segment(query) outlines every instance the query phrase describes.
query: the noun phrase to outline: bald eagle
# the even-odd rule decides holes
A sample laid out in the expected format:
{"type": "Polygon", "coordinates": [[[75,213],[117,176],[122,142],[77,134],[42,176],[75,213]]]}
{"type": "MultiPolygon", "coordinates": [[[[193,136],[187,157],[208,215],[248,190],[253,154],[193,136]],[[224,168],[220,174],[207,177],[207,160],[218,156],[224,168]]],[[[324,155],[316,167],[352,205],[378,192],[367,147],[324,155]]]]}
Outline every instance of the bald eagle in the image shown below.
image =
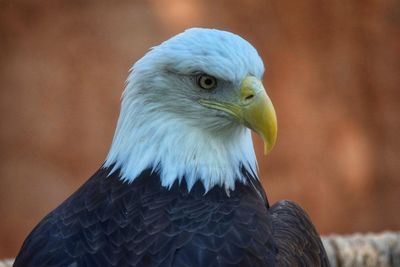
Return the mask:
{"type": "Polygon", "coordinates": [[[254,47],[236,34],[218,30],[194,28],[177,35],[150,50],[145,56],[135,63],[129,75],[123,95],[120,115],[112,144],[104,164],[89,180],[38,224],[26,239],[13,266],[194,266],[328,266],[328,260],[319,236],[306,213],[294,202],[283,200],[270,207],[257,175],[257,165],[251,137],[251,129],[264,140],[266,154],[273,148],[276,139],[277,125],[274,108],[261,82],[264,71],[263,63],[254,47]]]}

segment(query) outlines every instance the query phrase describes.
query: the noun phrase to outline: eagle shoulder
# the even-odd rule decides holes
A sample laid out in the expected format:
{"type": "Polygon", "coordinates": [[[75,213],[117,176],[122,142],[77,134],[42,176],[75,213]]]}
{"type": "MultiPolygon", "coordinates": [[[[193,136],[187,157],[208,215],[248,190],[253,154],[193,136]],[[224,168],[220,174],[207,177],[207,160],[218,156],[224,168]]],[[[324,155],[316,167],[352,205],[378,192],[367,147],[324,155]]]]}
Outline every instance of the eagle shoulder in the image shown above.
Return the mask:
{"type": "Polygon", "coordinates": [[[272,234],[278,250],[276,257],[277,266],[329,266],[328,258],[320,237],[306,212],[297,204],[295,202],[287,200],[283,200],[274,204],[269,210],[269,214],[272,226],[272,234]]]}

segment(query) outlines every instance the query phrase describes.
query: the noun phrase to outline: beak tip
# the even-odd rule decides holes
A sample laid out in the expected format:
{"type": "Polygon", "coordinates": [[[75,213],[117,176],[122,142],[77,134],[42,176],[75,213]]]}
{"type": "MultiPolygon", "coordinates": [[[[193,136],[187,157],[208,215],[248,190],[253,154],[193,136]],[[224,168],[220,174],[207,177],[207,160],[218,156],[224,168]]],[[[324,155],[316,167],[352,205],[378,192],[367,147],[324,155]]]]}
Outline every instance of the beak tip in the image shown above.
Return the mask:
{"type": "Polygon", "coordinates": [[[275,125],[274,123],[275,127],[270,127],[274,129],[273,131],[266,134],[267,133],[260,133],[260,135],[262,138],[264,145],[264,155],[268,155],[272,150],[274,147],[275,146],[277,137],[276,124],[275,125]]]}
{"type": "Polygon", "coordinates": [[[264,154],[265,156],[269,154],[273,148],[274,145],[272,143],[272,145],[266,142],[264,142],[264,154]]]}

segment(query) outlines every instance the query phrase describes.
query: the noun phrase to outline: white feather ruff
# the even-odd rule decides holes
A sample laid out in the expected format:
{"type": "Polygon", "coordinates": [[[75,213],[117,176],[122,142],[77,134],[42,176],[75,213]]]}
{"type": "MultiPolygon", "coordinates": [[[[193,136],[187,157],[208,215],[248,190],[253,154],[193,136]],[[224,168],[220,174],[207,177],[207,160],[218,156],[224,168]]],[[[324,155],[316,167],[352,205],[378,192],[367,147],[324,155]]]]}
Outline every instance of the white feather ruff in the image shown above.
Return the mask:
{"type": "Polygon", "coordinates": [[[200,180],[207,191],[216,185],[224,187],[227,191],[234,190],[236,180],[246,182],[240,170],[242,166],[255,173],[257,166],[250,130],[235,122],[217,115],[216,111],[207,109],[197,103],[198,93],[183,79],[178,75],[187,75],[194,72],[206,72],[219,78],[237,84],[249,73],[261,78],[264,70],[263,64],[256,51],[248,42],[236,35],[222,31],[202,29],[192,29],[170,39],[159,46],[154,48],[135,64],[128,78],[122,101],[121,112],[113,142],[105,163],[106,167],[114,165],[114,170],[120,169],[122,181],[131,182],[144,170],[149,168],[159,173],[162,185],[170,188],[176,180],[186,179],[189,190],[196,181],[200,180]]]}

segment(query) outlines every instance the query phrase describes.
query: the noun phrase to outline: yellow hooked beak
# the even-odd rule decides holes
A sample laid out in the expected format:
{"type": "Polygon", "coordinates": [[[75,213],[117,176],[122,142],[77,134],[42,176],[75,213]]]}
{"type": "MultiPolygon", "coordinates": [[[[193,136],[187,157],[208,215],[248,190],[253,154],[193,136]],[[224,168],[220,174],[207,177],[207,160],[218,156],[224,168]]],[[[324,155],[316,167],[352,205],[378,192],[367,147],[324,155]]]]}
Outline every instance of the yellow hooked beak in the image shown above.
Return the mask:
{"type": "Polygon", "coordinates": [[[209,100],[198,100],[203,105],[212,108],[224,111],[230,114],[245,126],[253,130],[260,135],[264,142],[264,153],[267,154],[271,151],[276,141],[277,133],[277,122],[275,110],[272,103],[265,90],[260,80],[253,76],[247,76],[242,82],[240,92],[240,98],[238,103],[220,102],[209,100]]]}

